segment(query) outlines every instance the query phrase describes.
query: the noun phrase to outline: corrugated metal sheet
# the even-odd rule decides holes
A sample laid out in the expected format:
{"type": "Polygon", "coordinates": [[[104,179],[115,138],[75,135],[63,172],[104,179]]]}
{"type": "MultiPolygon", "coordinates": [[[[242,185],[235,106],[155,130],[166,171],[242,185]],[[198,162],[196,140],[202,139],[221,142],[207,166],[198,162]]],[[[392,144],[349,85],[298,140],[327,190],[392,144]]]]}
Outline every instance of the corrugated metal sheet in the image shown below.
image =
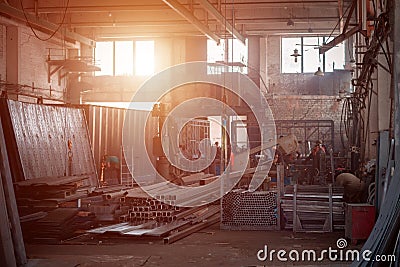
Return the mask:
{"type": "Polygon", "coordinates": [[[147,111],[128,110],[124,122],[124,126],[123,137],[125,142],[124,146],[125,152],[125,157],[127,160],[128,165],[132,166],[134,177],[145,177],[150,180],[155,178],[155,171],[149,163],[148,158],[149,158],[154,167],[156,158],[153,154],[153,138],[157,132],[157,119],[153,117],[147,111]]]}
{"type": "MultiPolygon", "coordinates": [[[[157,120],[150,115],[147,122],[147,116],[149,112],[138,110],[129,110],[129,118],[126,119],[127,110],[118,108],[95,106],[85,106],[87,114],[89,134],[93,153],[98,172],[99,174],[101,170],[101,163],[102,159],[105,155],[112,156],[117,156],[122,162],[122,164],[126,164],[131,170],[134,169],[134,175],[138,175],[142,176],[153,175],[152,169],[145,166],[143,156],[148,155],[155,163],[155,158],[152,154],[152,137],[156,134],[157,126],[157,120]],[[146,141],[150,146],[148,150],[144,151],[137,143],[133,143],[133,146],[126,147],[122,150],[122,136],[124,124],[128,133],[129,137],[136,142],[142,142],[146,141]],[[146,136],[142,125],[146,125],[146,136]],[[126,157],[129,162],[124,162],[126,157]],[[124,152],[126,156],[122,154],[124,152]]],[[[122,172],[127,172],[126,168],[122,167],[122,172]]]]}
{"type": "Polygon", "coordinates": [[[69,175],[91,175],[90,185],[97,185],[96,171],[91,150],[85,117],[83,109],[55,106],[49,106],[25,103],[9,100],[7,102],[14,132],[25,180],[46,177],[59,177],[69,175]],[[71,145],[69,149],[68,141],[71,145]]]}
{"type": "Polygon", "coordinates": [[[96,106],[87,106],[86,109],[88,122],[88,126],[92,149],[98,172],[100,172],[101,163],[103,156],[107,155],[120,157],[122,141],[122,127],[124,118],[125,110],[116,108],[96,106]]]}

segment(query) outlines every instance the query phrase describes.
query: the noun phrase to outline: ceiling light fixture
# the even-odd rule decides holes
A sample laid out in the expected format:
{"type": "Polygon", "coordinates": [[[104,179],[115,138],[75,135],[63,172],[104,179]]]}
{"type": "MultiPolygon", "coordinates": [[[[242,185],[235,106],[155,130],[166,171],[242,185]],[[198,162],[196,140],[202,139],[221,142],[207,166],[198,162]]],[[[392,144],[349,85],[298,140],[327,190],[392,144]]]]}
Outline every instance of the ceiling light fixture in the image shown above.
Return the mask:
{"type": "Polygon", "coordinates": [[[318,67],[318,69],[314,74],[314,75],[319,76],[324,76],[324,72],[322,72],[321,67],[318,67]]]}
{"type": "Polygon", "coordinates": [[[287,22],[287,26],[294,26],[295,24],[293,20],[293,9],[291,9],[289,13],[289,18],[287,22]]]}
{"type": "Polygon", "coordinates": [[[294,49],[294,51],[292,55],[289,55],[294,57],[294,62],[297,62],[297,57],[301,56],[302,55],[298,53],[298,49],[294,49]]]}

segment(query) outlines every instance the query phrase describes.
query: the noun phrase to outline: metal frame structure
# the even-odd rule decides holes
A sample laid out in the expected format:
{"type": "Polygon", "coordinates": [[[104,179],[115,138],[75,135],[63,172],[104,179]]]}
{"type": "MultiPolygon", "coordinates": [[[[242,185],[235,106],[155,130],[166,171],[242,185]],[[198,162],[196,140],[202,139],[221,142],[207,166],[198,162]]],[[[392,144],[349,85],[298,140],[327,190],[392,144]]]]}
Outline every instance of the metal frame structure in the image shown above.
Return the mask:
{"type": "Polygon", "coordinates": [[[317,140],[322,140],[325,146],[328,147],[334,148],[334,122],[331,120],[275,120],[277,137],[281,135],[285,136],[289,134],[295,134],[299,142],[302,146],[301,154],[308,154],[310,149],[307,142],[310,141],[313,145],[317,140]]]}

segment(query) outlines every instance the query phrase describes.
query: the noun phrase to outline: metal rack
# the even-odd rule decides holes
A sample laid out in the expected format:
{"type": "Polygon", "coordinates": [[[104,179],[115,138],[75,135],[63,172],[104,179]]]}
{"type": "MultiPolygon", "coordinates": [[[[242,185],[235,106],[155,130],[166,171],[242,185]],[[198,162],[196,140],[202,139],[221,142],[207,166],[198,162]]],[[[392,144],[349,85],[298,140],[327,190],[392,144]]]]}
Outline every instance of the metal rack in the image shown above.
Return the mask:
{"type": "Polygon", "coordinates": [[[292,232],[306,232],[310,231],[317,232],[331,232],[335,229],[344,229],[344,214],[343,191],[343,187],[335,187],[330,184],[328,186],[312,185],[303,186],[295,184],[291,186],[287,186],[281,200],[281,204],[282,210],[287,220],[285,228],[294,230],[292,232]]]}

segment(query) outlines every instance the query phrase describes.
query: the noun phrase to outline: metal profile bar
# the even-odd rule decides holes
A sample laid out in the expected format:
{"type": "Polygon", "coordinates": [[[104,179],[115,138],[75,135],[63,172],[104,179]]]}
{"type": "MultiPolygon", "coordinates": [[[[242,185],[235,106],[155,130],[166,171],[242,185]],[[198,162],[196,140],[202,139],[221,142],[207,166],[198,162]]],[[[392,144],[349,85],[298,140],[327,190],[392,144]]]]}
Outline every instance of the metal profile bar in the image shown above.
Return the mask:
{"type": "Polygon", "coordinates": [[[52,82],[51,81],[51,76],[55,73],[59,71],[64,67],[60,65],[58,66],[56,66],[52,71],[51,69],[52,63],[51,65],[48,61],[48,83],[52,82]]]}
{"type": "Polygon", "coordinates": [[[344,41],[354,34],[360,31],[361,29],[361,22],[359,19],[358,23],[359,24],[348,31],[347,31],[350,21],[356,6],[358,0],[353,0],[352,4],[349,11],[345,24],[344,24],[342,33],[340,34],[331,41],[326,44],[322,45],[319,49],[319,54],[323,54],[340,43],[344,41]]]}
{"type": "MultiPolygon", "coordinates": [[[[16,19],[26,22],[25,15],[29,21],[29,24],[41,30],[45,29],[46,30],[53,31],[57,30],[58,26],[50,22],[36,17],[32,14],[28,13],[24,14],[21,10],[15,8],[5,3],[0,3],[0,12],[8,15],[16,19]]],[[[95,45],[95,41],[85,37],[79,34],[66,30],[65,35],[66,40],[73,42],[73,41],[77,41],[84,44],[94,47],[95,45]]]]}
{"type": "Polygon", "coordinates": [[[340,32],[344,33],[347,29],[348,27],[352,16],[355,8],[356,6],[357,0],[353,0],[353,1],[350,8],[349,13],[347,17],[346,21],[343,27],[343,30],[340,32]]]}
{"type": "Polygon", "coordinates": [[[4,194],[2,180],[2,175],[0,171],[0,240],[1,244],[0,249],[0,264],[3,266],[17,266],[14,251],[13,242],[10,229],[10,225],[7,210],[6,203],[6,199],[4,194]]]}
{"type": "Polygon", "coordinates": [[[329,228],[329,232],[333,232],[333,203],[332,194],[333,196],[332,184],[329,184],[329,228]]]}
{"type": "Polygon", "coordinates": [[[196,232],[212,225],[219,222],[220,219],[219,216],[214,215],[214,216],[200,223],[194,225],[184,230],[178,232],[169,236],[169,237],[164,238],[164,244],[171,244],[179,240],[196,232]]]}
{"type": "Polygon", "coordinates": [[[319,49],[319,53],[322,54],[328,51],[332,48],[344,41],[354,34],[360,31],[361,29],[361,25],[357,25],[347,32],[345,33],[343,33],[334,38],[333,40],[326,44],[322,45],[319,49]]]}
{"type": "Polygon", "coordinates": [[[344,27],[343,20],[343,15],[344,17],[343,10],[343,0],[338,0],[338,6],[339,22],[339,26],[340,32],[343,32],[344,27]]]}
{"type": "Polygon", "coordinates": [[[3,124],[0,119],[0,169],[2,184],[0,190],[4,190],[5,203],[7,208],[8,218],[10,225],[10,229],[15,256],[16,262],[18,266],[22,266],[26,264],[27,260],[22,232],[21,228],[19,215],[15,195],[12,176],[10,168],[9,161],[6,149],[6,142],[3,130],[3,124]]]}
{"type": "Polygon", "coordinates": [[[195,27],[209,38],[213,40],[218,43],[220,42],[220,37],[212,31],[198,19],[188,10],[181,4],[177,1],[173,0],[161,0],[188,21],[194,25],[195,27]]]}
{"type": "Polygon", "coordinates": [[[297,200],[297,184],[298,183],[294,184],[293,201],[293,232],[296,233],[297,231],[297,200]]]}
{"type": "Polygon", "coordinates": [[[281,230],[281,216],[283,216],[282,212],[281,211],[281,201],[282,197],[284,194],[284,170],[282,165],[280,163],[277,167],[277,210],[278,216],[277,225],[277,229],[275,230],[281,230]]]}
{"type": "Polygon", "coordinates": [[[226,30],[234,36],[232,37],[234,37],[239,40],[243,43],[245,43],[245,38],[219,11],[207,0],[197,0],[203,8],[213,16],[222,26],[226,26],[226,30]]]}

